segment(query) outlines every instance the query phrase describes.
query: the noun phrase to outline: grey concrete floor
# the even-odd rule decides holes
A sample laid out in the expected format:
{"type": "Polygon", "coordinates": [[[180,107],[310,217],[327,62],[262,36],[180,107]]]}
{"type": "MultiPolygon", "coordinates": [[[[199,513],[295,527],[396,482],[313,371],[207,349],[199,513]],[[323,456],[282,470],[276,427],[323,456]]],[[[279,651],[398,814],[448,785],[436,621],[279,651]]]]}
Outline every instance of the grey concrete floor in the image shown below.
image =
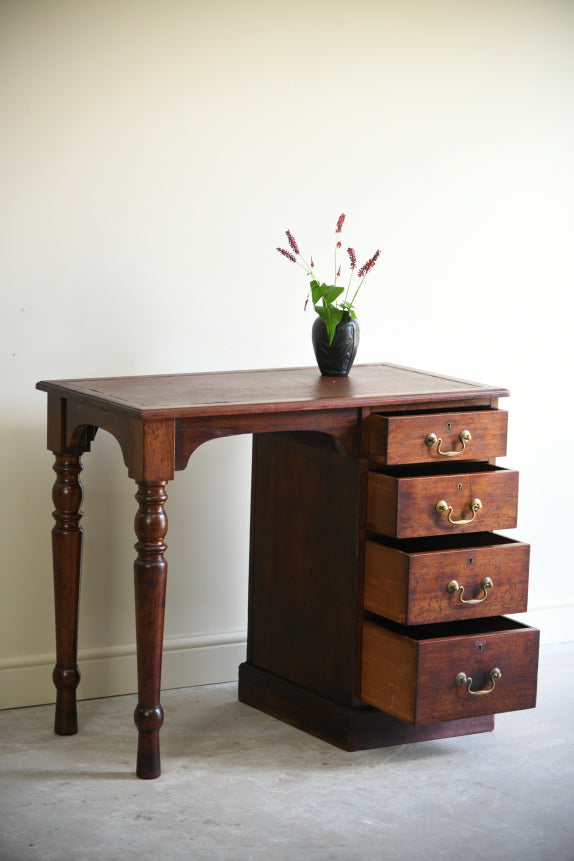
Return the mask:
{"type": "Polygon", "coordinates": [[[162,695],[166,718],[161,737],[163,774],[157,781],[139,781],[134,775],[136,733],[132,721],[135,697],[120,697],[79,703],[80,733],[74,737],[56,737],[52,732],[52,705],[0,712],[0,860],[9,861],[24,859],[140,859],[154,856],[163,859],[297,859],[312,861],[388,859],[394,861],[421,859],[453,861],[511,861],[573,861],[574,851],[574,644],[542,649],[538,709],[497,716],[494,733],[347,754],[237,702],[235,683],[170,691],[162,695]]]}

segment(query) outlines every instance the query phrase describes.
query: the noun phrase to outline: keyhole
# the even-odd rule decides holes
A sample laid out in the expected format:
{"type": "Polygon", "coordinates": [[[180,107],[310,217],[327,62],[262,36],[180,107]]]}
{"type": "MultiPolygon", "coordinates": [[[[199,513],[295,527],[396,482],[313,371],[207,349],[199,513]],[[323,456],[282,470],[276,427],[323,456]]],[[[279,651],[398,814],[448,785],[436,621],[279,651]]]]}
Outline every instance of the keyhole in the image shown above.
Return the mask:
{"type": "Polygon", "coordinates": [[[461,492],[462,488],[462,483],[459,483],[458,486],[458,492],[461,492]]]}
{"type": "Polygon", "coordinates": [[[451,422],[447,422],[447,426],[446,424],[447,430],[451,430],[451,422]]]}
{"type": "Polygon", "coordinates": [[[483,649],[483,645],[484,644],[480,643],[478,645],[478,652],[481,653],[482,653],[483,649]]]}
{"type": "Polygon", "coordinates": [[[472,565],[473,563],[473,558],[471,557],[469,557],[468,562],[469,565],[472,565]]]}

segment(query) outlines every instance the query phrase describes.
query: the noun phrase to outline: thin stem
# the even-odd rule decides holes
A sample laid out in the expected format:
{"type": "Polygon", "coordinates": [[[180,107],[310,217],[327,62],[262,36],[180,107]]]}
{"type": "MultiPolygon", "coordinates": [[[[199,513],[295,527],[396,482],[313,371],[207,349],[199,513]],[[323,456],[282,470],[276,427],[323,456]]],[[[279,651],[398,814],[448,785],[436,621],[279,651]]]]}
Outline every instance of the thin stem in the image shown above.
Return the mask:
{"type": "Polygon", "coordinates": [[[365,279],[367,273],[366,273],[361,280],[354,294],[350,304],[349,303],[349,307],[352,307],[356,297],[365,279]]]}
{"type": "Polygon", "coordinates": [[[315,276],[313,270],[300,254],[296,255],[300,258],[302,262],[296,258],[295,262],[302,268],[305,269],[306,273],[310,276],[312,276],[315,280],[315,276]]]}
{"type": "Polygon", "coordinates": [[[351,269],[348,286],[345,294],[344,303],[345,304],[347,303],[347,299],[349,292],[352,280],[353,274],[354,269],[351,269]]]}

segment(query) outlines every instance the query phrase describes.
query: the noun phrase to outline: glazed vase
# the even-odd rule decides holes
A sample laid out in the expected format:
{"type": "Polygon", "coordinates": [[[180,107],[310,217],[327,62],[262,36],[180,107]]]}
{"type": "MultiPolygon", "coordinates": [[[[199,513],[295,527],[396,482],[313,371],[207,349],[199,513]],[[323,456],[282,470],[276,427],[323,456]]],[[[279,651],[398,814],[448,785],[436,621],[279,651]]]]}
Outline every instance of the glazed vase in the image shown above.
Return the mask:
{"type": "Polygon", "coordinates": [[[312,327],[312,342],[319,370],[323,376],[347,376],[351,369],[358,349],[360,332],[358,321],[346,313],[336,328],[332,343],[329,344],[327,327],[321,318],[317,316],[312,327]]]}

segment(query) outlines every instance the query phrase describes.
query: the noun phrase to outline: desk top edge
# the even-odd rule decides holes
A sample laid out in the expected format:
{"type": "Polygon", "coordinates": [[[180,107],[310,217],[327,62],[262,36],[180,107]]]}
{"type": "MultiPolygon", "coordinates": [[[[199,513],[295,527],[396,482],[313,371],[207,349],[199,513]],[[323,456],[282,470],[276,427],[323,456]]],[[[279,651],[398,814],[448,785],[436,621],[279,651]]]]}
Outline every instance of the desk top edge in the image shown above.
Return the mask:
{"type": "Polygon", "coordinates": [[[472,382],[449,376],[386,363],[355,365],[348,377],[322,377],[316,367],[269,369],[238,371],[95,378],[39,381],[36,386],[38,390],[110,406],[146,418],[195,417],[254,412],[276,412],[287,410],[333,409],[381,406],[393,404],[506,397],[510,394],[507,389],[472,382]]]}

